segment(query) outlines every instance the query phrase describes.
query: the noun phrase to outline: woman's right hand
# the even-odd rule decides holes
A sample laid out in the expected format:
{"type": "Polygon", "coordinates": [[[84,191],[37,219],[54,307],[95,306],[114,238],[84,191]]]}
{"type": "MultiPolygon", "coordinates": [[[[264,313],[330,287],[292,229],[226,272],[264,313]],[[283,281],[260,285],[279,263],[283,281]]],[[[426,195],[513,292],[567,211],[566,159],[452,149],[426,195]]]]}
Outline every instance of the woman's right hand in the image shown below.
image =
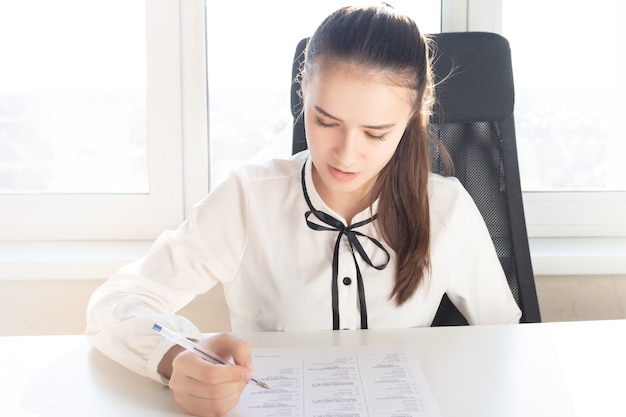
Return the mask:
{"type": "Polygon", "coordinates": [[[159,366],[159,372],[167,377],[169,372],[169,387],[173,391],[175,399],[188,414],[204,417],[213,417],[222,416],[232,409],[238,404],[241,393],[252,377],[253,371],[249,344],[233,335],[228,333],[222,333],[196,343],[217,354],[225,360],[233,360],[236,365],[216,365],[202,359],[199,355],[176,346],[171,349],[164,357],[159,366]],[[171,368],[166,365],[171,364],[171,368]]]}

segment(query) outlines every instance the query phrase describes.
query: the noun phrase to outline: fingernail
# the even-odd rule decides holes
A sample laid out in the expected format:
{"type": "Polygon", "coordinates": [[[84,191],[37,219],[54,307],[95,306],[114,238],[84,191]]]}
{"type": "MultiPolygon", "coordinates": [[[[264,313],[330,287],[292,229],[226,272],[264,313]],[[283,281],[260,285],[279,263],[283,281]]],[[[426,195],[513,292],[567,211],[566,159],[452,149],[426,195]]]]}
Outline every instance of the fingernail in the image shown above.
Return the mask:
{"type": "Polygon", "coordinates": [[[252,378],[252,374],[250,373],[244,373],[243,377],[246,382],[250,382],[250,381],[252,378]]]}

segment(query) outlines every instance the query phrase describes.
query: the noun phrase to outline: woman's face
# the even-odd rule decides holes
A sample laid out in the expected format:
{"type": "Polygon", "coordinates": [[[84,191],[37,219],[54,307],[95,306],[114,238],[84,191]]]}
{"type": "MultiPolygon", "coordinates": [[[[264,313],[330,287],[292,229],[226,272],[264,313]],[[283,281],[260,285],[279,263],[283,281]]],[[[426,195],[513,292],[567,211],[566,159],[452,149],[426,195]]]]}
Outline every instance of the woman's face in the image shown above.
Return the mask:
{"type": "Polygon", "coordinates": [[[413,93],[410,89],[393,85],[386,77],[354,69],[346,65],[335,65],[326,70],[316,67],[308,74],[303,88],[304,98],[305,126],[308,146],[313,164],[313,179],[318,193],[331,208],[338,204],[342,206],[347,202],[360,203],[373,185],[379,173],[392,157],[413,113],[412,102],[413,93]]]}

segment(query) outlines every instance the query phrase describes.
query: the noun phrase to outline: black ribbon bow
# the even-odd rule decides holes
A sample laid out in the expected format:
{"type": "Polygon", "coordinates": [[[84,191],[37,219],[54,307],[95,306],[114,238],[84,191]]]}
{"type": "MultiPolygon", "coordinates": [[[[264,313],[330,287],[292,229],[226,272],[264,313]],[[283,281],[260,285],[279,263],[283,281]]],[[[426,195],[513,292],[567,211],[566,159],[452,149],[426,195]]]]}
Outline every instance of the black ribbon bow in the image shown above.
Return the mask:
{"type": "Polygon", "coordinates": [[[358,228],[372,222],[377,218],[377,213],[366,220],[347,226],[339,220],[324,212],[315,209],[312,204],[308,195],[305,180],[305,164],[302,169],[302,186],[305,199],[309,209],[304,215],[307,226],[313,230],[320,231],[334,231],[338,232],[334,248],[332,264],[332,296],[333,330],[339,330],[340,323],[339,316],[338,293],[338,277],[339,249],[342,238],[347,237],[355,265],[357,276],[357,284],[361,322],[361,329],[368,329],[366,304],[364,286],[362,277],[358,262],[356,257],[355,250],[368,265],[378,270],[384,270],[389,263],[390,257],[389,252],[385,249],[381,242],[356,230],[358,228]],[[372,242],[386,254],[386,261],[379,265],[374,265],[372,261],[360,242],[358,237],[364,237],[372,242]],[[322,224],[310,220],[311,215],[315,216],[322,224]]]}

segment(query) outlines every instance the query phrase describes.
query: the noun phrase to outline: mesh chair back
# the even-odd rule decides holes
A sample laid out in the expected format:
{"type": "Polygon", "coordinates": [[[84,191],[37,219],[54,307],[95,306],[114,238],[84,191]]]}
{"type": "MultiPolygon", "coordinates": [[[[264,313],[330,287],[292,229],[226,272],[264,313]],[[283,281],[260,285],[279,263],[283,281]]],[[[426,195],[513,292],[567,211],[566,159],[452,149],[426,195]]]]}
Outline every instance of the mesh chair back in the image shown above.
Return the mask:
{"type": "MultiPolygon", "coordinates": [[[[514,89],[509,43],[501,35],[479,32],[431,34],[436,46],[433,59],[438,103],[431,121],[431,129],[447,150],[452,159],[456,176],[472,196],[486,223],[513,295],[522,311],[522,322],[541,322],[529,250],[519,175],[513,115],[514,89]]],[[[303,39],[297,45],[292,74],[291,104],[294,121],[292,149],[293,153],[306,149],[306,143],[298,78],[302,63],[307,39],[303,39]]],[[[445,295],[432,326],[468,324],[465,319],[445,295]]],[[[434,172],[440,172],[443,167],[438,144],[431,142],[431,158],[434,172]]]]}

